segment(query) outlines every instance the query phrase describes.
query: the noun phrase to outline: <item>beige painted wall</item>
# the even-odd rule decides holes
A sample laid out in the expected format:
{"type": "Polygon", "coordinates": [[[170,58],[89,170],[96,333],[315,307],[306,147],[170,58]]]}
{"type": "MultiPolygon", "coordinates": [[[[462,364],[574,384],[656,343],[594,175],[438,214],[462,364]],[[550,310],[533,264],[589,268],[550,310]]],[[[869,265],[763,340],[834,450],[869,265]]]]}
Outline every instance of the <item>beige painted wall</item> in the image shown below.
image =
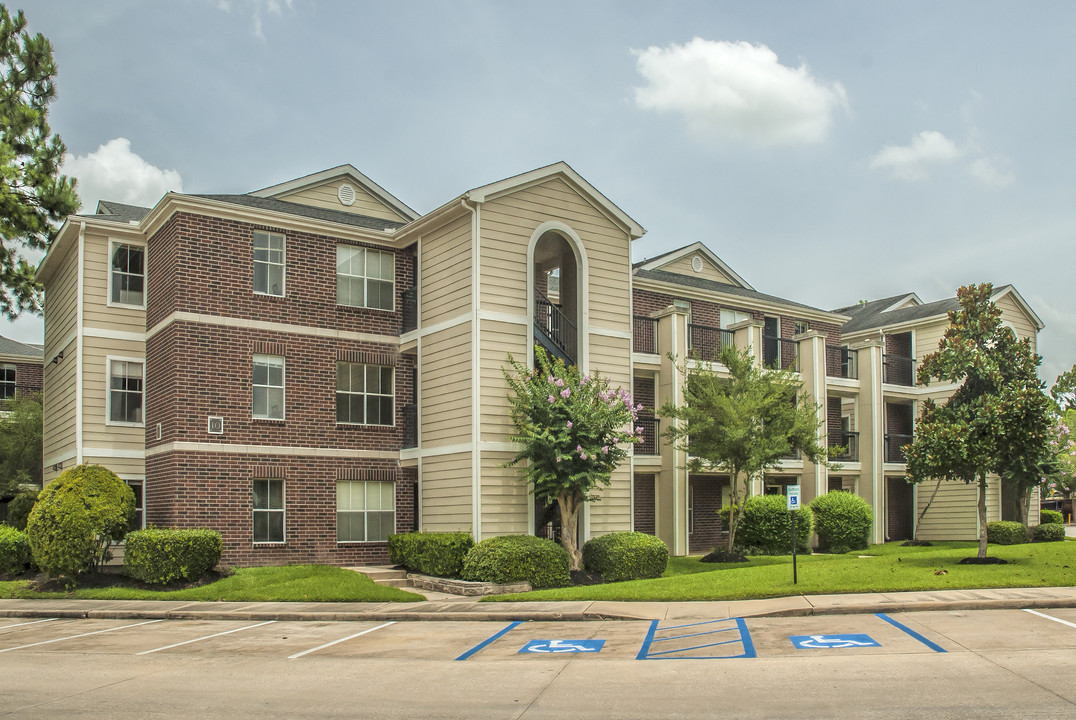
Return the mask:
{"type": "Polygon", "coordinates": [[[77,314],[77,245],[73,245],[65,257],[57,258],[59,266],[50,282],[45,298],[45,316],[43,383],[43,458],[51,461],[44,466],[44,479],[47,483],[59,473],[51,470],[52,459],[74,453],[76,433],[75,420],[76,374],[79,361],[75,337],[77,314]],[[62,351],[65,358],[55,363],[51,362],[62,351]]]}
{"type": "MultiPolygon", "coordinates": [[[[144,369],[144,342],[98,338],[86,336],[83,342],[84,355],[83,372],[83,447],[130,450],[145,450],[145,426],[116,425],[108,423],[106,413],[108,389],[108,357],[137,360],[142,360],[144,369]]],[[[145,400],[145,385],[142,392],[145,400]]]]}
{"type": "Polygon", "coordinates": [[[660,270],[671,272],[693,277],[697,277],[721,283],[735,285],[740,285],[719,268],[711,263],[701,252],[697,254],[702,260],[703,266],[701,272],[695,272],[691,265],[695,252],[666,265],[658,266],[660,270]]]}
{"type": "Polygon", "coordinates": [[[513,457],[512,453],[496,451],[482,451],[481,456],[481,518],[483,539],[497,535],[516,534],[526,534],[528,530],[528,504],[530,500],[528,485],[522,482],[519,468],[504,468],[504,464],[513,457]]]}
{"type": "Polygon", "coordinates": [[[472,468],[470,451],[424,458],[422,462],[421,479],[422,531],[472,531],[472,468]]]}
{"type": "MultiPolygon", "coordinates": [[[[141,333],[145,333],[145,310],[119,306],[108,306],[109,291],[110,239],[106,234],[91,233],[88,229],[85,235],[84,295],[83,299],[84,322],[86,326],[99,328],[141,333]]],[[[146,244],[121,238],[113,238],[111,243],[144,246],[146,244]]]]}
{"type": "Polygon", "coordinates": [[[1006,295],[995,302],[1002,311],[1002,320],[1011,324],[1016,330],[1018,338],[1030,338],[1033,351],[1037,349],[1037,329],[1035,325],[1011,295],[1006,295]]]}
{"type": "Polygon", "coordinates": [[[400,222],[405,222],[407,219],[356,184],[345,178],[336,178],[317,185],[277,197],[276,199],[322,208],[400,222]],[[346,182],[354,188],[356,197],[355,202],[349,206],[342,204],[338,197],[338,188],[346,182]]]}
{"type": "Polygon", "coordinates": [[[526,364],[528,359],[527,336],[527,325],[482,319],[480,357],[481,367],[481,435],[483,441],[506,442],[513,429],[510,417],[510,407],[507,400],[508,387],[501,369],[507,366],[509,352],[519,362],[526,364]]]}
{"type": "Polygon", "coordinates": [[[471,442],[472,410],[471,324],[463,323],[423,337],[420,360],[421,414],[421,435],[423,449],[471,442]]]}
{"type": "Polygon", "coordinates": [[[468,214],[424,235],[419,245],[421,276],[420,290],[421,300],[421,320],[423,327],[429,327],[443,321],[457,317],[471,310],[472,267],[471,262],[471,220],[468,214]]]}

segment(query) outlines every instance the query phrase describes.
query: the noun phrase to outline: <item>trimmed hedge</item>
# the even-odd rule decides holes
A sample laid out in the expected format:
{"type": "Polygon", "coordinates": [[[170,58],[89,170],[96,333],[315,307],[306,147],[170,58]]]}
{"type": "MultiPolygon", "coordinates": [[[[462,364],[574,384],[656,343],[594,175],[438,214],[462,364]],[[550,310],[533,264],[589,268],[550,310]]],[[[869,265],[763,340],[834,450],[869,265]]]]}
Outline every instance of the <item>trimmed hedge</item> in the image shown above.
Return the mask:
{"type": "Polygon", "coordinates": [[[1034,526],[1030,528],[1030,535],[1033,542],[1049,542],[1064,541],[1066,537],[1065,529],[1063,524],[1050,522],[1034,526]]]}
{"type": "Polygon", "coordinates": [[[222,551],[222,538],[219,532],[203,529],[147,529],[128,533],[125,540],[124,557],[124,568],[127,575],[148,584],[164,585],[179,580],[191,582],[198,580],[219,563],[222,551]]]}
{"type": "Polygon", "coordinates": [[[567,586],[570,582],[570,559],[566,549],[553,541],[527,535],[491,537],[475,545],[466,555],[461,576],[464,580],[488,582],[499,584],[526,581],[535,589],[567,586]]]}
{"type": "Polygon", "coordinates": [[[1021,544],[1029,542],[1029,537],[1028,530],[1023,524],[1013,521],[996,521],[992,522],[988,522],[986,527],[988,543],[1003,545],[1010,545],[1021,544]]]}
{"type": "Polygon", "coordinates": [[[1057,511],[1046,509],[1042,509],[1040,512],[1040,524],[1063,524],[1064,521],[1062,513],[1057,511]]]}
{"type": "Polygon", "coordinates": [[[809,505],[814,517],[815,531],[818,536],[820,549],[835,552],[844,552],[868,548],[873,516],[870,505],[859,496],[852,493],[840,491],[832,491],[824,495],[817,496],[809,505]]]}
{"type": "MultiPolygon", "coordinates": [[[[739,517],[735,544],[749,554],[762,555],[776,555],[791,554],[791,512],[787,510],[787,501],[785,495],[766,495],[751,497],[747,499],[739,517]]],[[[809,540],[813,530],[813,516],[809,505],[796,511],[797,553],[810,553],[809,540]]],[[[726,505],[718,512],[722,523],[727,528],[729,524],[731,507],[726,505]]]]}
{"type": "Polygon", "coordinates": [[[656,578],[663,574],[668,564],[669,552],[667,545],[655,536],[638,532],[612,532],[593,539],[585,543],[582,550],[583,563],[587,570],[597,573],[607,582],[656,578]]]}
{"type": "Polygon", "coordinates": [[[14,575],[21,574],[32,563],[32,556],[29,542],[25,533],[12,527],[0,524],[0,572],[14,575]]]}
{"type": "Polygon", "coordinates": [[[473,538],[466,532],[412,532],[400,534],[389,534],[388,539],[388,548],[390,560],[393,564],[401,565],[417,573],[446,578],[459,578],[462,571],[465,557],[474,544],[473,538]]]}
{"type": "Polygon", "coordinates": [[[9,503],[7,509],[7,524],[21,531],[25,531],[28,517],[39,495],[38,491],[29,491],[19,493],[12,498],[9,503]]]}

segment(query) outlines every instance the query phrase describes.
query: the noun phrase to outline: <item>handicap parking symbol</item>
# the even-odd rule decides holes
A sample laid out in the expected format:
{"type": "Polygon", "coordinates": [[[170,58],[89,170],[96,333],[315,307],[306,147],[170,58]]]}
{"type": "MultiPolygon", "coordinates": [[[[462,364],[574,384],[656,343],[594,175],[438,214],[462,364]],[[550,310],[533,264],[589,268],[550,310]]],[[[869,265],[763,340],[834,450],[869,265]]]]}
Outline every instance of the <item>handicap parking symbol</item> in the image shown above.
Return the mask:
{"type": "Polygon", "coordinates": [[[517,653],[598,653],[604,645],[605,639],[589,640],[532,640],[520,649],[517,653]]]}
{"type": "Polygon", "coordinates": [[[844,634],[840,635],[825,635],[789,636],[790,640],[797,649],[820,649],[866,647],[880,647],[881,645],[866,634],[844,634]]]}

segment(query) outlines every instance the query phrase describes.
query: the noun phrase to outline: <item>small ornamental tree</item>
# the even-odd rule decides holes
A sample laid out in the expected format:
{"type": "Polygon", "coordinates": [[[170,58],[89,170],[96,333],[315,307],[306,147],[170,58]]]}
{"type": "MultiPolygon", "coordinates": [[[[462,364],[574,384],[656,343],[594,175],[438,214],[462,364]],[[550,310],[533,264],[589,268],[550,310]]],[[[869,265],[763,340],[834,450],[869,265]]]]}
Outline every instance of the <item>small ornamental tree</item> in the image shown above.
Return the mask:
{"type": "Polygon", "coordinates": [[[561,519],[561,544],[569,553],[572,570],[582,570],[582,555],[577,543],[578,512],[584,501],[599,499],[595,491],[609,484],[612,471],[629,456],[626,445],[637,442],[643,428],[633,426],[641,406],[633,406],[630,394],[623,389],[611,390],[607,379],[599,375],[581,375],[577,366],[567,366],[559,359],[551,359],[541,347],[535,347],[535,369],[529,369],[509,355],[509,368],[502,368],[510,390],[508,398],[516,431],[509,439],[522,447],[506,466],[520,466],[523,479],[533,487],[535,496],[548,502],[556,501],[561,519]]]}
{"type": "Polygon", "coordinates": [[[1064,499],[1071,499],[1076,493],[1076,445],[1071,430],[1076,424],[1076,409],[1070,409],[1065,412],[1064,417],[1059,419],[1055,427],[1056,438],[1051,438],[1051,446],[1057,449],[1057,461],[1052,475],[1044,476],[1042,492],[1045,497],[1055,492],[1060,493],[1064,499]]]}

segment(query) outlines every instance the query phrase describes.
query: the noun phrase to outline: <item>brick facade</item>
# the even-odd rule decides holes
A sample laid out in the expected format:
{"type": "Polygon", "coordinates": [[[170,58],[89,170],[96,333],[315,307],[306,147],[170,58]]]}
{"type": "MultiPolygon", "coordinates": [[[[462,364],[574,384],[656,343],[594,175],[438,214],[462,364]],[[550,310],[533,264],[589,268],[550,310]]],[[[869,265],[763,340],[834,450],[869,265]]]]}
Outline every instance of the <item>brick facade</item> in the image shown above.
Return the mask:
{"type": "Polygon", "coordinates": [[[690,491],[692,495],[693,522],[689,536],[689,553],[708,552],[728,538],[722,524],[718,513],[722,505],[722,489],[728,485],[728,478],[697,475],[690,478],[690,491]]]}
{"type": "Polygon", "coordinates": [[[22,363],[15,363],[16,369],[16,382],[17,392],[40,392],[43,385],[43,368],[42,364],[39,360],[38,362],[22,363]]]}
{"type": "Polygon", "coordinates": [[[650,534],[655,534],[655,474],[635,474],[633,479],[634,491],[634,505],[633,510],[635,531],[650,534]]]}

